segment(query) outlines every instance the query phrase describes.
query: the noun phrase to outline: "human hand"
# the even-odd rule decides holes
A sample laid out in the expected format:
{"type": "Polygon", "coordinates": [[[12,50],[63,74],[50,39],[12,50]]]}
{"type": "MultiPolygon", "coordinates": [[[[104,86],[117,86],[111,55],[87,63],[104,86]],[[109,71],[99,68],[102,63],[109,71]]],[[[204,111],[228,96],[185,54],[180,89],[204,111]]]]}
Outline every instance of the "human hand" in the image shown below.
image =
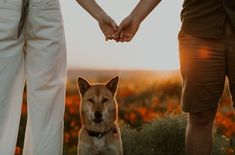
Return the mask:
{"type": "Polygon", "coordinates": [[[103,16],[98,20],[99,26],[105,36],[105,40],[108,41],[106,40],[110,40],[114,39],[114,33],[116,33],[118,29],[118,27],[114,20],[110,17],[111,16],[106,15],[104,16],[103,16]]]}
{"type": "Polygon", "coordinates": [[[135,16],[130,15],[126,17],[120,24],[118,30],[114,35],[114,40],[118,42],[120,41],[121,42],[127,42],[131,41],[138,30],[138,29],[140,25],[140,21],[135,18],[133,17],[135,16]]]}

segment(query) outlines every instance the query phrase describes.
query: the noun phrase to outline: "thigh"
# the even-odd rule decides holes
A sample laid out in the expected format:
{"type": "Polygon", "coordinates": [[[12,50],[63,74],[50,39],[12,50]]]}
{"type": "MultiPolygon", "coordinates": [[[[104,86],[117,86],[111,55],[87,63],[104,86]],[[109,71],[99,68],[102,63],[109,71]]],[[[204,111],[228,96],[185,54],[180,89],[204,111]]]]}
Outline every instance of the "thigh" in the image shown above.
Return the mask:
{"type": "MultiPolygon", "coordinates": [[[[65,79],[66,69],[66,49],[64,33],[62,18],[59,4],[58,0],[51,0],[47,2],[47,0],[43,1],[37,1],[32,0],[31,6],[29,12],[28,20],[27,25],[27,42],[26,63],[27,76],[29,84],[32,83],[37,84],[46,85],[50,84],[50,82],[61,79],[61,78],[65,79]]],[[[61,83],[63,81],[57,81],[57,83],[61,83]]]]}
{"type": "Polygon", "coordinates": [[[31,119],[37,119],[41,118],[42,124],[47,124],[48,118],[53,117],[54,121],[54,124],[60,122],[63,118],[65,91],[66,69],[66,50],[64,32],[61,13],[60,11],[59,0],[32,0],[30,4],[28,19],[26,23],[26,33],[27,45],[26,60],[27,88],[28,92],[29,112],[36,117],[31,119]]]}
{"type": "Polygon", "coordinates": [[[7,97],[11,88],[12,88],[13,83],[19,73],[21,66],[22,68],[23,62],[23,39],[22,37],[17,39],[17,35],[18,25],[20,17],[20,12],[21,6],[20,2],[11,0],[0,0],[0,86],[0,100],[2,100],[7,97]]]}
{"type": "MultiPolygon", "coordinates": [[[[0,0],[0,38],[1,44],[6,41],[8,42],[7,44],[13,44],[11,45],[18,43],[20,39],[17,39],[18,25],[20,20],[21,14],[21,3],[20,1],[8,0],[0,0]]],[[[6,44],[4,45],[6,46],[6,44]]],[[[1,46],[2,48],[2,45],[1,46]]],[[[1,50],[2,52],[2,49],[1,50]]]]}
{"type": "MultiPolygon", "coordinates": [[[[2,59],[0,62],[2,62],[4,58],[6,58],[14,56],[19,55],[22,53],[23,49],[23,36],[20,37],[22,38],[17,38],[18,26],[21,14],[21,3],[17,1],[9,0],[0,0],[0,58],[2,59]]],[[[2,66],[3,65],[0,65],[0,69],[2,66]]]]}
{"type": "Polygon", "coordinates": [[[225,58],[226,58],[223,40],[207,39],[197,37],[187,34],[180,32],[179,36],[180,64],[180,68],[183,81],[182,98],[182,102],[183,110],[187,112],[199,112],[206,111],[213,108],[217,107],[218,103],[223,91],[224,84],[226,72],[226,63],[225,58]]]}

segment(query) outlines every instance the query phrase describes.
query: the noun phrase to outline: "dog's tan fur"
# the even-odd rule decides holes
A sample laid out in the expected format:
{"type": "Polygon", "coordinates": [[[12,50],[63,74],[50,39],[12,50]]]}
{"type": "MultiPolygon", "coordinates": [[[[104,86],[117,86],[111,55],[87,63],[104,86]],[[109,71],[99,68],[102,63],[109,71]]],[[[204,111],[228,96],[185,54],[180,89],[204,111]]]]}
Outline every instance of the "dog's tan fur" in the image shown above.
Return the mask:
{"type": "Polygon", "coordinates": [[[80,113],[82,123],[82,127],[79,133],[78,155],[121,155],[123,154],[121,138],[120,130],[117,123],[118,113],[117,102],[116,104],[115,96],[118,84],[118,76],[110,81],[106,84],[99,84],[91,85],[85,80],[81,78],[78,79],[78,83],[80,95],[81,96],[80,113]],[[101,137],[94,137],[89,135],[88,131],[93,131],[99,133],[106,133],[101,137]],[[102,119],[96,119],[95,112],[100,111],[102,115],[102,119]]]}

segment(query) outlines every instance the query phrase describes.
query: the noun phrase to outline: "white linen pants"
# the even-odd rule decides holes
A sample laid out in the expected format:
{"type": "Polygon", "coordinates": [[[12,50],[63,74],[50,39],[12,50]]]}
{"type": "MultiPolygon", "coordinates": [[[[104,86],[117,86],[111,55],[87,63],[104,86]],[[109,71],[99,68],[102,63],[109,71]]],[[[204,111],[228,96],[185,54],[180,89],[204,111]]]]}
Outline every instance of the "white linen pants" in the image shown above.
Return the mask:
{"type": "Polygon", "coordinates": [[[18,26],[21,14],[21,10],[22,0],[0,0],[0,155],[14,155],[18,132],[21,112],[23,89],[26,82],[27,90],[28,115],[23,154],[24,155],[61,155],[63,146],[63,123],[64,109],[65,91],[66,69],[66,51],[63,24],[60,9],[59,0],[30,0],[29,13],[25,25],[24,30],[18,39],[17,34],[18,26]],[[24,43],[27,50],[23,51],[24,43]]]}

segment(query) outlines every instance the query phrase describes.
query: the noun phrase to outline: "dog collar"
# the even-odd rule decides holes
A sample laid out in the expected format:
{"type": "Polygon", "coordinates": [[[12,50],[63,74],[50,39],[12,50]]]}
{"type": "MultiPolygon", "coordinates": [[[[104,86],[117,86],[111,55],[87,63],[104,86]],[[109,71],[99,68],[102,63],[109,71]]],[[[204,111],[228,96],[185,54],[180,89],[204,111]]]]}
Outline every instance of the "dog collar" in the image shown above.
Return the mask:
{"type": "Polygon", "coordinates": [[[116,133],[117,132],[115,128],[113,127],[111,127],[111,128],[104,132],[97,132],[89,130],[86,128],[87,131],[89,136],[93,137],[97,137],[99,139],[103,137],[105,135],[112,130],[113,130],[113,133],[116,133]]]}

